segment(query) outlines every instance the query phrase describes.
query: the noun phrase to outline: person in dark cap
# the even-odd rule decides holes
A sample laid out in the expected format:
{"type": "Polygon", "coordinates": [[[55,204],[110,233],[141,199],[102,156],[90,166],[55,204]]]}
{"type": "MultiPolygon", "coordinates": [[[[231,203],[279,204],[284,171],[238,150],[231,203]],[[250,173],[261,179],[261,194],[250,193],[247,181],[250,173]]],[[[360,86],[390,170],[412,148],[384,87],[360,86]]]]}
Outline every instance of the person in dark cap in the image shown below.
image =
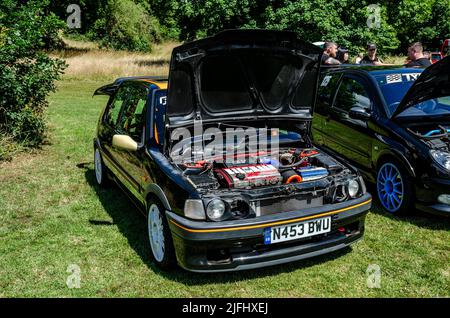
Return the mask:
{"type": "Polygon", "coordinates": [[[343,64],[348,64],[349,62],[349,58],[348,49],[342,48],[338,48],[336,58],[338,60],[343,64]]]}
{"type": "Polygon", "coordinates": [[[360,64],[373,65],[381,65],[384,63],[383,62],[377,55],[377,48],[376,44],[372,43],[369,43],[367,46],[367,55],[364,56],[360,63],[360,64]]]}
{"type": "Polygon", "coordinates": [[[332,42],[325,42],[324,46],[324,50],[321,63],[324,65],[332,65],[341,64],[341,62],[336,58],[337,56],[337,51],[338,47],[336,43],[332,42]]]}

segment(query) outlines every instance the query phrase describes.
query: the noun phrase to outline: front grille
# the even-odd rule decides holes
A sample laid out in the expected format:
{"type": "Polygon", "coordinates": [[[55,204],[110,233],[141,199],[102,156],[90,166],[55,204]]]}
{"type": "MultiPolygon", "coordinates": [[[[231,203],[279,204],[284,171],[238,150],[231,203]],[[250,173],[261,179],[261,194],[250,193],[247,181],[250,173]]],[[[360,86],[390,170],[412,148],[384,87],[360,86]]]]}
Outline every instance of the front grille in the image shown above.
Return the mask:
{"type": "Polygon", "coordinates": [[[274,198],[251,202],[250,206],[255,212],[256,216],[261,216],[274,214],[278,213],[289,212],[312,208],[322,206],[324,203],[324,199],[323,195],[318,196],[306,195],[296,195],[298,196],[283,198],[274,198]]]}

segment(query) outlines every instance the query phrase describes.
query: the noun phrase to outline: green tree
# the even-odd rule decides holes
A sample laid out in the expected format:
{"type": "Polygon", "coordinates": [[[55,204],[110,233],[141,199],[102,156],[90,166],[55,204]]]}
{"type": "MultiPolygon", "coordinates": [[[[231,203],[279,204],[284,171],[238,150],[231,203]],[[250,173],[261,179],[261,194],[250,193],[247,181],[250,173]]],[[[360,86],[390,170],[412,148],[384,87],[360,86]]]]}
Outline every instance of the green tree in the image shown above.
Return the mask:
{"type": "Polygon", "coordinates": [[[135,51],[151,51],[152,44],[161,40],[159,25],[158,21],[148,13],[145,7],[130,0],[108,0],[106,5],[103,9],[102,17],[95,22],[89,33],[91,37],[99,39],[104,46],[119,49],[135,51]]]}
{"type": "Polygon", "coordinates": [[[387,5],[389,14],[389,23],[396,29],[398,38],[401,44],[399,50],[405,52],[410,43],[417,41],[426,41],[430,38],[434,38],[434,30],[436,21],[432,19],[433,8],[435,4],[436,0],[423,0],[419,1],[411,0],[403,0],[399,1],[389,1],[387,5]]]}
{"type": "Polygon", "coordinates": [[[419,2],[410,0],[392,1],[388,2],[389,21],[397,31],[399,39],[401,43],[400,50],[405,52],[408,46],[413,42],[420,41],[429,49],[437,48],[441,40],[450,37],[450,0],[423,0],[419,2]]]}
{"type": "Polygon", "coordinates": [[[11,0],[3,0],[0,5],[0,132],[10,136],[26,145],[34,146],[43,141],[45,130],[44,111],[47,105],[46,96],[55,89],[55,82],[59,77],[65,65],[63,61],[51,58],[42,51],[46,47],[49,39],[55,39],[60,28],[65,26],[54,14],[45,14],[46,1],[33,1],[22,3],[11,0]]]}
{"type": "Polygon", "coordinates": [[[62,20],[65,21],[70,14],[67,11],[68,6],[71,4],[76,4],[80,7],[81,13],[81,28],[78,29],[66,30],[66,32],[73,33],[86,34],[95,23],[98,19],[102,18],[105,12],[105,9],[107,2],[106,0],[76,0],[78,1],[70,0],[54,0],[49,3],[47,9],[48,11],[53,13],[62,20]]]}
{"type": "Polygon", "coordinates": [[[302,39],[312,42],[318,41],[331,40],[335,41],[340,45],[349,48],[352,53],[356,53],[366,46],[367,42],[376,42],[380,46],[381,50],[392,51],[398,46],[395,29],[388,24],[386,7],[380,5],[379,18],[380,26],[370,28],[367,23],[370,13],[367,7],[371,3],[367,1],[345,0],[285,0],[276,2],[271,6],[266,8],[266,28],[285,30],[291,30],[297,32],[302,39]]]}
{"type": "MultiPolygon", "coordinates": [[[[140,51],[150,52],[152,45],[162,39],[162,32],[158,20],[152,14],[153,10],[150,1],[144,0],[82,0],[74,2],[80,6],[81,14],[81,28],[77,29],[69,29],[65,31],[69,34],[76,35],[81,34],[92,40],[99,41],[103,46],[121,50],[140,51]]],[[[72,0],[57,0],[51,2],[49,9],[53,12],[61,19],[65,21],[70,13],[67,13],[67,7],[75,1],[72,0]]]]}
{"type": "Polygon", "coordinates": [[[257,27],[261,27],[262,25],[260,17],[265,7],[271,2],[268,0],[257,1],[247,0],[204,0],[202,1],[178,1],[176,8],[176,15],[178,18],[178,23],[180,39],[185,40],[190,40],[203,37],[214,34],[225,29],[257,27]]]}

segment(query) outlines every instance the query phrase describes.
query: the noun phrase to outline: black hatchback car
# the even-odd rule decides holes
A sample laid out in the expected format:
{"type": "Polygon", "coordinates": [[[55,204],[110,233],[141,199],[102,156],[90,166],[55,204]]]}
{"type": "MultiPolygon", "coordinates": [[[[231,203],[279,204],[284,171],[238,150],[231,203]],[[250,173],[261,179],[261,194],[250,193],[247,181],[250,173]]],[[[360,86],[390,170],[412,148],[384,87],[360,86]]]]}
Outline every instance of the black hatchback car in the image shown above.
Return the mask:
{"type": "Polygon", "coordinates": [[[446,215],[450,213],[450,59],[447,58],[426,69],[395,67],[368,67],[354,66],[323,69],[319,84],[318,97],[313,124],[313,136],[316,143],[340,155],[360,170],[366,179],[376,184],[376,191],[382,205],[387,211],[397,214],[407,212],[415,206],[422,210],[446,215]]]}
{"type": "Polygon", "coordinates": [[[212,37],[176,47],[172,54],[168,82],[160,78],[123,78],[98,89],[96,93],[110,95],[109,100],[99,119],[94,145],[95,174],[98,184],[104,184],[111,176],[147,215],[149,244],[155,263],[162,268],[168,268],[176,262],[187,270],[201,272],[243,270],[293,261],[339,250],[363,237],[365,216],[371,205],[371,197],[367,192],[361,176],[354,170],[312,145],[310,132],[321,53],[314,45],[299,40],[294,33],[269,31],[227,31],[212,37]]]}

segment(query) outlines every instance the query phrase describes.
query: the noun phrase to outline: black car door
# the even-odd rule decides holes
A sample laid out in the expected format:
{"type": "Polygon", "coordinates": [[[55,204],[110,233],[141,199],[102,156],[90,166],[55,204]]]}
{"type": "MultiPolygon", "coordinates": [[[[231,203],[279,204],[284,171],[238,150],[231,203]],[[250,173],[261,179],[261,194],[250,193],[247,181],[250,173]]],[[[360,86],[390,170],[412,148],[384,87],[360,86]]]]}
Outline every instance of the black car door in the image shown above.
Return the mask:
{"type": "Polygon", "coordinates": [[[355,109],[364,110],[368,115],[372,112],[373,102],[373,97],[368,84],[364,78],[356,75],[347,74],[342,77],[332,106],[327,116],[323,122],[322,130],[323,132],[325,145],[348,159],[353,165],[361,167],[371,167],[371,148],[372,143],[368,126],[368,120],[357,118],[351,115],[351,111],[355,109]]]}
{"type": "Polygon", "coordinates": [[[118,162],[124,178],[123,183],[139,202],[144,202],[141,196],[143,179],[146,175],[143,159],[145,151],[145,148],[142,146],[145,140],[145,131],[146,113],[149,90],[143,83],[132,83],[128,86],[127,93],[128,95],[126,104],[121,111],[116,130],[116,134],[123,135],[127,135],[140,145],[137,151],[133,151],[119,148],[114,148],[114,156],[118,162]]]}

